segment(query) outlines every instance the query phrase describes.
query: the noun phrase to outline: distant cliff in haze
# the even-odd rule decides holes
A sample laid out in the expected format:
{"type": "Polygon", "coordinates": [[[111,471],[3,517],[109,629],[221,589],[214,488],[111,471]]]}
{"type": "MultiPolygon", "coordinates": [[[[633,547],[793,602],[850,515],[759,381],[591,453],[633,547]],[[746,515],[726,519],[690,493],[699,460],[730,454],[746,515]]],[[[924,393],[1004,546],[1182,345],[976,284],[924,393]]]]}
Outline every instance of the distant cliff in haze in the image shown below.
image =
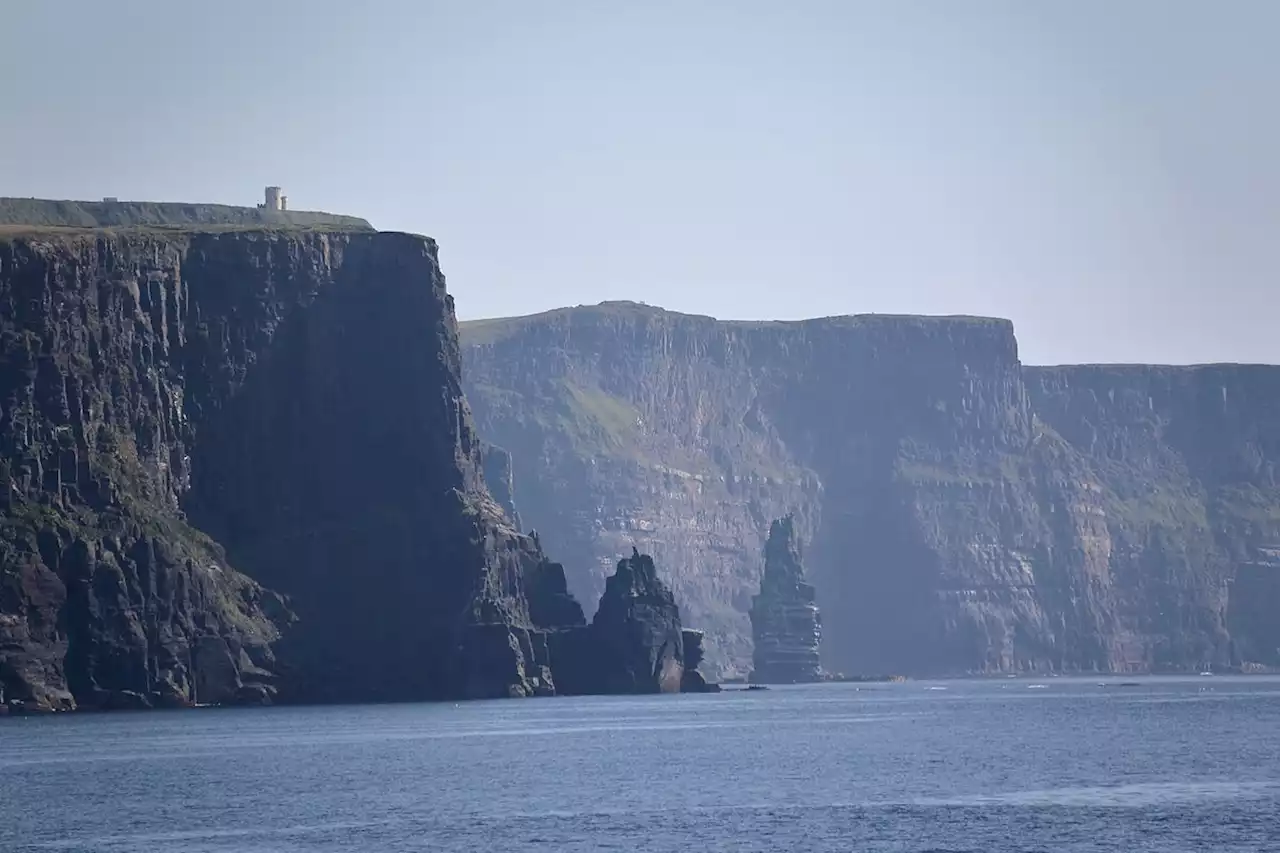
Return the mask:
{"type": "Polygon", "coordinates": [[[1280,367],[1240,365],[1028,368],[1020,363],[1012,323],[991,318],[863,316],[766,323],[725,322],[629,303],[610,303],[461,325],[464,386],[481,436],[509,450],[520,512],[568,569],[570,583],[582,600],[593,600],[616,554],[636,542],[668,572],[688,623],[711,639],[708,661],[720,673],[746,675],[752,655],[748,611],[760,581],[760,552],[771,520],[793,511],[823,615],[823,665],[841,672],[939,674],[970,672],[1195,670],[1280,663],[1280,367]]]}

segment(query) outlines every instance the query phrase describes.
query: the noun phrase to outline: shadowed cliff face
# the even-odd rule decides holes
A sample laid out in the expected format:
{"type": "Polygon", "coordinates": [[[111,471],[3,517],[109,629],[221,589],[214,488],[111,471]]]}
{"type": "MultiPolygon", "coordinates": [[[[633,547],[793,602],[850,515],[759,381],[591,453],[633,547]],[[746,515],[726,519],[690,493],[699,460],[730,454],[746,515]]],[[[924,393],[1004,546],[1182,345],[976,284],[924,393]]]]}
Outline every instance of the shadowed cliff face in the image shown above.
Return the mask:
{"type": "Polygon", "coordinates": [[[1112,654],[1128,662],[1151,660],[1158,666],[1175,667],[1184,661],[1280,664],[1280,369],[1265,366],[1228,365],[1195,367],[1091,366],[1024,370],[1037,414],[1090,462],[1107,518],[1109,583],[1115,588],[1125,630],[1112,654]]]}
{"type": "Polygon", "coordinates": [[[543,560],[534,542],[511,529],[481,483],[480,452],[461,393],[455,321],[431,240],[406,234],[237,232],[200,234],[123,231],[115,234],[10,237],[0,245],[0,508],[0,699],[50,706],[174,703],[266,699],[279,688],[290,698],[351,700],[521,694],[547,688],[545,667],[532,640],[522,573],[543,560]],[[297,624],[283,602],[263,586],[288,594],[297,624]]]}
{"type": "Polygon", "coordinates": [[[589,601],[610,556],[632,541],[662,558],[689,624],[715,638],[707,662],[721,673],[746,674],[751,647],[745,614],[759,582],[759,556],[769,519],[795,510],[798,535],[812,544],[806,561],[823,608],[824,667],[856,673],[1051,670],[1121,671],[1280,662],[1272,614],[1277,613],[1274,460],[1280,368],[1022,368],[1011,323],[980,318],[852,317],[789,323],[723,323],[625,303],[463,325],[466,388],[482,435],[511,451],[521,512],[571,570],[570,583],[589,601]],[[1214,416],[1226,381],[1228,409],[1214,416]]]}
{"type": "Polygon", "coordinates": [[[758,586],[759,556],[768,522],[792,507],[816,509],[817,478],[795,460],[761,403],[747,349],[736,330],[711,320],[625,306],[552,313],[531,322],[463,324],[466,390],[482,436],[511,452],[517,503],[525,524],[537,530],[545,547],[564,563],[578,601],[596,603],[620,553],[629,553],[633,545],[652,555],[673,587],[687,626],[707,631],[706,661],[709,672],[729,672],[751,660],[750,629],[746,614],[758,586]]]}

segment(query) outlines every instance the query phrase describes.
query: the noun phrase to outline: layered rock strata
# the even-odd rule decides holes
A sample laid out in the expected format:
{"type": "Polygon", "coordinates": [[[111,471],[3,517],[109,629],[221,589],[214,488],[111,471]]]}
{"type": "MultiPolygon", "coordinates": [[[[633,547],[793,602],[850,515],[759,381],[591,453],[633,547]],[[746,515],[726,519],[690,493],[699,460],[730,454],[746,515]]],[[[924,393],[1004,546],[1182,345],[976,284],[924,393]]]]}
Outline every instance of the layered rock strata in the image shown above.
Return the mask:
{"type": "Polygon", "coordinates": [[[289,700],[326,701],[423,699],[551,693],[554,689],[545,637],[531,612],[524,579],[548,562],[533,538],[517,533],[483,485],[481,452],[462,393],[455,319],[432,240],[408,234],[366,232],[124,229],[112,232],[11,229],[0,238],[0,693],[5,707],[56,709],[289,700]]]}
{"type": "Polygon", "coordinates": [[[1032,671],[1185,671],[1280,666],[1280,377],[1280,368],[1248,365],[1033,368],[1020,364],[1012,323],[989,318],[868,316],[772,323],[721,322],[628,303],[612,303],[463,325],[465,386],[482,435],[511,451],[525,519],[569,569],[568,583],[582,601],[594,601],[615,554],[632,540],[666,567],[686,620],[710,639],[707,666],[720,675],[745,675],[751,664],[750,598],[760,586],[759,543],[771,520],[792,510],[823,613],[823,664],[846,673],[942,674],[1032,671]]]}
{"type": "Polygon", "coordinates": [[[792,515],[772,521],[764,552],[764,565],[760,593],[754,597],[750,616],[753,633],[753,668],[750,678],[751,683],[768,684],[817,682],[822,679],[820,656],[821,623],[814,587],[805,582],[800,550],[792,515]]]}

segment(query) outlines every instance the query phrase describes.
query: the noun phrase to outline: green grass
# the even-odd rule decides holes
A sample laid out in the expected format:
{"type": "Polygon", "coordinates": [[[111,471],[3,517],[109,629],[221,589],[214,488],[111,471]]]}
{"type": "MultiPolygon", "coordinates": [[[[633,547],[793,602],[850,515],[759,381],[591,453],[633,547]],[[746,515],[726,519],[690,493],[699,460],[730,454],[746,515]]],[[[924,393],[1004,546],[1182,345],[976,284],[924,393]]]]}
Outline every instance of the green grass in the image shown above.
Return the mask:
{"type": "Polygon", "coordinates": [[[594,456],[622,456],[639,458],[640,451],[636,437],[637,410],[624,400],[613,396],[597,387],[577,384],[565,379],[558,379],[552,384],[549,395],[533,398],[509,389],[478,382],[471,388],[470,396],[484,401],[485,408],[504,419],[531,420],[548,433],[561,433],[585,459],[594,456]]]}
{"type": "Polygon", "coordinates": [[[629,404],[597,388],[581,387],[567,381],[561,381],[575,411],[596,424],[612,437],[620,441],[629,437],[634,433],[639,415],[636,409],[629,404]]]}
{"type": "Polygon", "coordinates": [[[1215,513],[1244,520],[1252,523],[1266,525],[1280,524],[1280,490],[1274,489],[1266,490],[1250,484],[1225,486],[1216,493],[1212,502],[1215,513]]]}
{"type": "Polygon", "coordinates": [[[202,230],[221,227],[295,229],[320,227],[338,230],[372,231],[372,226],[363,218],[315,211],[271,211],[257,208],[226,205],[134,201],[106,202],[12,198],[0,198],[0,227],[27,229],[67,228],[76,229],[131,228],[169,228],[183,230],[202,230]]]}
{"type": "Polygon", "coordinates": [[[607,301],[598,304],[559,308],[531,315],[464,320],[459,323],[461,341],[464,346],[476,346],[497,343],[531,326],[588,317],[599,319],[638,317],[662,317],[674,320],[691,320],[738,328],[786,327],[800,325],[827,325],[841,327],[913,326],[956,325],[979,328],[1009,326],[1010,322],[1004,319],[963,315],[901,315],[879,314],[847,315],[795,320],[722,320],[702,315],[687,314],[631,301],[607,301]]]}

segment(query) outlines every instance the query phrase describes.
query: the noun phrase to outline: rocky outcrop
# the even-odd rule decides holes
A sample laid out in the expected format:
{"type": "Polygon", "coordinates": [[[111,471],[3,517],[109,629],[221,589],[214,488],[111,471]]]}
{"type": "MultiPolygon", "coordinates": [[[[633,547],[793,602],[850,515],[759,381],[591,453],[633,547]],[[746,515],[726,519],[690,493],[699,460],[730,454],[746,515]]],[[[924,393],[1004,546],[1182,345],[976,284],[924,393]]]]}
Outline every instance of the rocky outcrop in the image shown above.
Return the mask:
{"type": "Polygon", "coordinates": [[[681,692],[688,693],[711,693],[720,692],[720,685],[709,682],[698,669],[704,658],[704,632],[692,629],[684,629],[682,633],[684,657],[684,670],[681,682],[681,692]]]}
{"type": "Polygon", "coordinates": [[[805,582],[798,540],[795,533],[794,518],[790,515],[772,522],[764,551],[764,565],[760,593],[754,597],[750,616],[753,634],[753,668],[749,681],[758,684],[813,683],[822,679],[819,650],[821,625],[814,587],[805,582]]]}
{"type": "Polygon", "coordinates": [[[569,569],[568,583],[583,601],[593,600],[621,543],[633,540],[667,567],[686,619],[711,639],[707,665],[720,675],[745,675],[751,661],[750,598],[760,585],[758,544],[771,519],[795,509],[795,533],[810,544],[805,560],[823,610],[823,664],[846,673],[948,674],[969,672],[1186,670],[1280,665],[1279,491],[1277,486],[1280,368],[1257,366],[1027,368],[1019,362],[1012,324],[990,318],[869,316],[780,323],[722,323],[626,302],[463,325],[466,388],[481,434],[511,451],[525,519],[569,569]]]}
{"type": "Polygon", "coordinates": [[[545,560],[526,576],[526,591],[531,619],[536,627],[551,630],[583,628],[587,624],[582,607],[569,591],[563,565],[545,560]]]}
{"type": "Polygon", "coordinates": [[[671,590],[659,579],[653,558],[633,550],[633,555],[618,562],[616,572],[606,580],[606,587],[590,626],[553,632],[549,641],[560,692],[572,694],[635,694],[680,692],[685,669],[684,636],[678,608],[671,590]]]}
{"type": "Polygon", "coordinates": [[[634,550],[631,557],[620,561],[614,574],[609,577],[592,622],[592,645],[598,657],[599,688],[592,693],[665,693],[679,691],[684,668],[683,637],[679,611],[672,592],[658,577],[653,558],[634,550]]]}
{"type": "Polygon", "coordinates": [[[514,499],[514,486],[510,454],[502,448],[492,445],[482,445],[481,452],[482,473],[487,488],[494,499],[502,509],[508,521],[518,530],[524,529],[514,499]]]}
{"type": "Polygon", "coordinates": [[[10,230],[0,238],[0,689],[5,704],[25,708],[126,707],[216,702],[391,700],[546,694],[554,690],[546,638],[532,614],[524,580],[548,562],[535,541],[514,529],[483,485],[481,451],[460,386],[456,323],[432,240],[408,234],[290,230],[51,232],[10,230]]]}

